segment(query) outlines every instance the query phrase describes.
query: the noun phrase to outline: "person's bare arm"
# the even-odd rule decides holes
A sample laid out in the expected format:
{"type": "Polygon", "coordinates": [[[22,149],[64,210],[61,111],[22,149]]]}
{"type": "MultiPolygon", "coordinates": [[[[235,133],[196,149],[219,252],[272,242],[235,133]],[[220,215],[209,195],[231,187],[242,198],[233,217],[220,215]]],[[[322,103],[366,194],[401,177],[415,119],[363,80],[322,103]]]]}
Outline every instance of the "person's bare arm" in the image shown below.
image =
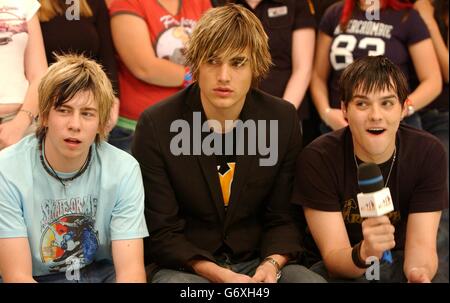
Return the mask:
{"type": "Polygon", "coordinates": [[[42,36],[39,21],[36,15],[28,22],[28,41],[24,56],[25,75],[29,83],[25,98],[20,110],[14,119],[0,125],[0,149],[11,145],[19,141],[24,135],[32,122],[30,115],[37,116],[38,110],[38,86],[40,81],[47,69],[47,64],[42,36]]]}
{"type": "MultiPolygon", "coordinates": [[[[418,11],[425,23],[430,33],[431,38],[437,57],[443,78],[446,83],[450,82],[449,81],[449,55],[448,46],[445,42],[442,36],[437,23],[434,17],[434,8],[430,0],[417,0],[414,4],[414,8],[418,11]]],[[[448,25],[447,27],[447,33],[448,31],[448,25]]]]}
{"type": "Polygon", "coordinates": [[[155,85],[166,87],[180,87],[183,83],[185,70],[184,66],[170,62],[169,60],[158,58],[152,46],[147,26],[144,20],[137,16],[130,14],[120,14],[112,17],[111,22],[112,35],[115,47],[121,59],[134,76],[144,82],[155,85]]]}
{"type": "Polygon", "coordinates": [[[330,108],[328,89],[327,82],[331,68],[329,56],[332,40],[333,38],[322,32],[319,32],[315,54],[314,66],[311,79],[311,93],[313,102],[323,122],[334,130],[339,129],[348,125],[340,108],[338,109],[330,108]]]}
{"type": "Polygon", "coordinates": [[[314,29],[310,28],[306,28],[302,29],[298,29],[292,33],[292,74],[286,86],[283,98],[284,99],[290,102],[298,109],[300,106],[310,82],[311,77],[314,53],[315,35],[314,29]]]}
{"type": "MultiPolygon", "coordinates": [[[[349,278],[357,278],[364,274],[365,269],[357,267],[353,262],[352,255],[353,248],[351,247],[347,232],[341,212],[330,212],[320,211],[309,208],[305,208],[304,210],[308,225],[320,251],[326,267],[331,276],[349,278]]],[[[363,239],[361,243],[360,256],[361,260],[367,260],[368,257],[374,256],[380,259],[383,252],[392,248],[395,246],[394,235],[394,228],[390,223],[388,216],[381,216],[372,218],[365,219],[362,224],[362,229],[363,239]]]]}
{"type": "Polygon", "coordinates": [[[19,238],[4,238],[0,239],[0,271],[2,279],[6,283],[30,283],[37,282],[33,279],[32,272],[32,263],[30,250],[28,240],[28,238],[23,237],[19,238]]]}
{"type": "Polygon", "coordinates": [[[438,258],[436,248],[436,243],[437,233],[441,212],[437,211],[438,212],[416,213],[410,214],[408,217],[405,247],[405,256],[403,269],[406,277],[409,282],[430,282],[436,274],[438,266],[438,258]]]}
{"type": "Polygon", "coordinates": [[[143,239],[133,239],[131,240],[112,240],[112,253],[116,275],[116,282],[146,283],[146,277],[143,253],[143,239]]]}
{"type": "Polygon", "coordinates": [[[252,278],[246,275],[233,272],[229,269],[224,268],[210,261],[206,260],[191,260],[188,265],[193,269],[195,273],[214,283],[255,283],[256,281],[252,278]]]}
{"type": "Polygon", "coordinates": [[[409,52],[411,56],[418,79],[420,83],[408,97],[412,100],[414,107],[416,111],[425,107],[429,104],[440,94],[442,87],[442,79],[438,62],[431,39],[426,39],[409,46],[409,52]]]}

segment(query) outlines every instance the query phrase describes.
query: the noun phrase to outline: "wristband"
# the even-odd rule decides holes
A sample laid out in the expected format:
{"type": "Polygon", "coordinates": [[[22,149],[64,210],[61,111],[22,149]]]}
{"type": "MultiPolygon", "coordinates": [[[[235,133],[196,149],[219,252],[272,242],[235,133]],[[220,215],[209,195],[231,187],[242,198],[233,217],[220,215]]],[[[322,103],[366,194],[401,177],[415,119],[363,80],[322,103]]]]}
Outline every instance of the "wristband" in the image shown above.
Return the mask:
{"type": "Polygon", "coordinates": [[[34,116],[31,111],[24,109],[20,109],[19,112],[23,112],[27,114],[31,121],[31,123],[32,123],[36,122],[37,118],[37,117],[34,116]]]}
{"type": "Polygon", "coordinates": [[[367,268],[371,266],[369,265],[367,265],[361,258],[360,252],[362,241],[361,241],[353,247],[352,252],[352,260],[355,266],[359,268],[365,269],[367,268]]]}
{"type": "Polygon", "coordinates": [[[189,67],[187,65],[185,68],[185,72],[184,76],[183,85],[182,83],[183,88],[187,87],[189,85],[193,82],[193,79],[192,74],[189,67]]]}

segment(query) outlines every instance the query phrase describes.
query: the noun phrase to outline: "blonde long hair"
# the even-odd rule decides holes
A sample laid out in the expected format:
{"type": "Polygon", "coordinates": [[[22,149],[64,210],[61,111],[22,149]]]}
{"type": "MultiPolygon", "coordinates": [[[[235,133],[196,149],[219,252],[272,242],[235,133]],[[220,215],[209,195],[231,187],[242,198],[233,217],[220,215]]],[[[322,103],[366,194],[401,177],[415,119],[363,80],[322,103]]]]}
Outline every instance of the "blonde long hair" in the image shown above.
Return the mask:
{"type": "MultiPolygon", "coordinates": [[[[46,22],[52,20],[56,16],[65,14],[65,11],[68,6],[66,5],[64,0],[40,0],[41,7],[38,12],[38,17],[41,22],[46,22]]],[[[80,3],[80,15],[83,17],[91,17],[93,14],[91,9],[89,5],[86,0],[78,0],[80,3]]]]}
{"type": "Polygon", "coordinates": [[[44,125],[48,118],[52,108],[57,108],[73,99],[75,95],[81,92],[89,92],[98,105],[99,121],[99,133],[96,137],[96,142],[99,143],[107,137],[106,125],[109,120],[110,112],[114,102],[114,93],[109,79],[99,64],[81,55],[73,54],[57,56],[57,61],[51,65],[41,81],[38,88],[39,104],[39,119],[36,134],[39,139],[43,139],[47,131],[47,127],[44,125]]]}
{"type": "Polygon", "coordinates": [[[185,54],[187,63],[191,68],[194,79],[198,79],[198,71],[201,64],[216,56],[228,57],[234,53],[242,53],[248,48],[251,55],[250,60],[253,77],[253,85],[266,75],[272,64],[271,56],[269,51],[268,38],[259,19],[249,10],[240,5],[230,4],[208,10],[199,20],[192,34],[185,54]]]}

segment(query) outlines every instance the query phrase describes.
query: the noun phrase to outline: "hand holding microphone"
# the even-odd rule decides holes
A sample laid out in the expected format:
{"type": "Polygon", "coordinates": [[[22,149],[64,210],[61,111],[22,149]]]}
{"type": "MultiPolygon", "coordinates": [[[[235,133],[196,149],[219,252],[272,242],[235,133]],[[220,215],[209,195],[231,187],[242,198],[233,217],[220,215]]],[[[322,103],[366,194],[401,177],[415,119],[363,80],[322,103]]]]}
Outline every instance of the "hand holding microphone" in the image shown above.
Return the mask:
{"type": "Polygon", "coordinates": [[[395,228],[390,222],[389,218],[385,215],[381,216],[368,218],[362,222],[362,229],[364,240],[361,249],[361,258],[365,259],[370,256],[375,256],[380,259],[389,263],[389,256],[383,255],[395,246],[394,235],[395,228]]]}
{"type": "Polygon", "coordinates": [[[389,250],[395,246],[394,235],[394,228],[386,214],[394,210],[389,188],[383,186],[383,177],[377,164],[371,163],[364,163],[358,166],[358,184],[362,192],[357,195],[358,204],[361,217],[369,219],[364,220],[362,224],[362,229],[364,240],[363,246],[361,249],[361,253],[364,257],[375,256],[379,258],[382,254],[381,260],[392,263],[392,257],[389,250]]]}

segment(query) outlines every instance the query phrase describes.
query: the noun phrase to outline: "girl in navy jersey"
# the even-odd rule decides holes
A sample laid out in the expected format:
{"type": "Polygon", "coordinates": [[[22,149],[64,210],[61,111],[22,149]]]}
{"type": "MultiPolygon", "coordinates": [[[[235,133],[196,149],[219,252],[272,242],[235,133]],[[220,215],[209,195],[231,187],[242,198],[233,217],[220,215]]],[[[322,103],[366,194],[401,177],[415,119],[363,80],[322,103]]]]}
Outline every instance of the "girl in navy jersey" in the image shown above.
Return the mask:
{"type": "MultiPolygon", "coordinates": [[[[320,25],[311,85],[311,91],[314,103],[324,123],[330,128],[334,130],[347,126],[347,122],[341,112],[337,81],[343,69],[356,59],[366,56],[384,55],[400,67],[412,89],[409,94],[407,104],[410,116],[430,103],[440,93],[442,82],[438,63],[427,28],[417,12],[411,8],[411,4],[400,2],[396,0],[382,0],[368,3],[364,0],[346,0],[335,4],[328,9],[323,17],[320,25]],[[416,87],[411,82],[411,75],[415,72],[419,81],[416,87]]],[[[414,125],[420,126],[420,122],[414,125]]]]}

